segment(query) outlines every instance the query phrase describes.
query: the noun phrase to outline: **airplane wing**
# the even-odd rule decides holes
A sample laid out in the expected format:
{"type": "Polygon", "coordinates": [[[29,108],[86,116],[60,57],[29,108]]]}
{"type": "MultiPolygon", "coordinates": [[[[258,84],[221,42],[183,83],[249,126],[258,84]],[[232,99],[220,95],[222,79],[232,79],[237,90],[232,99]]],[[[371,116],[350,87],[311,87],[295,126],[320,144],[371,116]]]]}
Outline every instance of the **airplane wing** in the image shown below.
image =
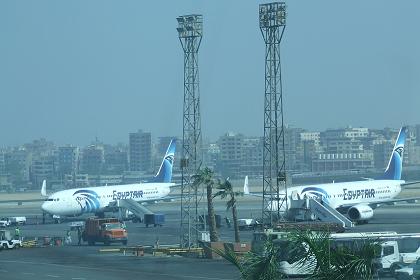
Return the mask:
{"type": "MultiPolygon", "coordinates": [[[[37,198],[33,199],[15,199],[1,200],[0,198],[0,203],[18,203],[19,205],[24,203],[25,202],[36,202],[45,201],[45,198],[37,198]]],[[[41,191],[40,193],[42,197],[47,197],[46,190],[46,180],[43,180],[41,191]]]]}
{"type": "Polygon", "coordinates": [[[374,181],[374,179],[372,178],[365,177],[361,177],[362,180],[370,181],[374,181]]]}
{"type": "Polygon", "coordinates": [[[389,204],[399,202],[416,203],[419,199],[420,201],[420,197],[412,197],[408,198],[399,198],[387,200],[386,202],[380,203],[381,204],[389,204]]]}
{"type": "Polygon", "coordinates": [[[4,200],[0,200],[0,203],[16,203],[21,204],[25,202],[34,202],[45,201],[45,198],[40,198],[38,199],[18,199],[4,200]]]}
{"type": "MultiPolygon", "coordinates": [[[[394,205],[395,203],[402,202],[406,202],[410,204],[413,204],[420,200],[420,197],[412,197],[408,198],[402,198],[390,199],[386,201],[383,201],[379,203],[359,203],[362,204],[368,205],[374,209],[382,205],[394,205]]],[[[346,210],[356,205],[358,205],[358,203],[354,204],[345,204],[337,206],[336,209],[346,210]]]]}
{"type": "Polygon", "coordinates": [[[405,188],[403,189],[416,189],[420,188],[420,187],[414,187],[406,188],[405,186],[413,185],[415,184],[419,184],[420,182],[420,181],[414,181],[412,182],[407,182],[400,185],[403,187],[405,188]]]}

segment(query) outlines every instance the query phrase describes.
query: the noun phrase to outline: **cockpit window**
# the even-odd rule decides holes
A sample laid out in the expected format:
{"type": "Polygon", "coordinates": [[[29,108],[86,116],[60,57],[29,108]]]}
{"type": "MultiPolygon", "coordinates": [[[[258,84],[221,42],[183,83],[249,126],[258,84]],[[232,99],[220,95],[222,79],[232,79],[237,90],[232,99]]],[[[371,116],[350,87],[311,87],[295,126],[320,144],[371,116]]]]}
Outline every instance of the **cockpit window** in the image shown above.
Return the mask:
{"type": "Polygon", "coordinates": [[[44,201],[58,201],[61,199],[57,198],[49,198],[44,201]]]}

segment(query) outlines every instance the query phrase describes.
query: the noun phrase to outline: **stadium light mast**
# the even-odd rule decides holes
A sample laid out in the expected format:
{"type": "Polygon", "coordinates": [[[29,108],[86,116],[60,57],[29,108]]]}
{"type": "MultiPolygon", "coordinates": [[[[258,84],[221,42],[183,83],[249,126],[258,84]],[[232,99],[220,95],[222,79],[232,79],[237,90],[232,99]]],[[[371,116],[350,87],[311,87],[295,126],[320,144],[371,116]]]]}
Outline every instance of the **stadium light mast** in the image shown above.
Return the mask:
{"type": "Polygon", "coordinates": [[[262,217],[264,225],[269,226],[273,226],[275,219],[279,219],[285,213],[281,213],[283,209],[288,209],[288,204],[287,199],[282,199],[283,195],[287,198],[285,148],[284,140],[285,132],[283,118],[283,104],[281,75],[280,54],[280,44],[286,25],[286,6],[285,2],[273,2],[275,3],[259,4],[259,25],[266,46],[265,51],[265,84],[264,107],[264,128],[263,151],[263,194],[262,217]]]}
{"type": "Polygon", "coordinates": [[[200,102],[199,81],[198,52],[202,38],[203,30],[203,19],[202,15],[193,14],[181,16],[177,18],[178,25],[177,29],[179,37],[184,53],[184,91],[183,114],[183,138],[181,164],[182,175],[181,194],[181,234],[180,243],[182,248],[189,248],[198,244],[199,234],[199,215],[198,210],[202,197],[202,193],[192,186],[191,178],[200,169],[202,161],[201,148],[202,141],[201,136],[200,102]]]}

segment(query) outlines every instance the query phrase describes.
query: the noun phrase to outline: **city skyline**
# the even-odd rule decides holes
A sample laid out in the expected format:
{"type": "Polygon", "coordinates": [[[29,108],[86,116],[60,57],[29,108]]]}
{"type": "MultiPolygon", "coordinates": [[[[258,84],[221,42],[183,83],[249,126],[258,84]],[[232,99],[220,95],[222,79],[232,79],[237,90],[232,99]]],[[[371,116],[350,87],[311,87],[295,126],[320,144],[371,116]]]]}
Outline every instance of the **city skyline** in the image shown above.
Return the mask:
{"type": "MultiPolygon", "coordinates": [[[[60,146],[45,139],[40,139],[24,145],[0,150],[0,191],[9,191],[18,186],[37,187],[45,180],[59,189],[77,186],[99,185],[134,182],[143,180],[147,177],[156,173],[159,168],[161,157],[165,152],[172,137],[159,137],[157,142],[152,141],[151,133],[140,130],[129,134],[129,143],[116,146],[98,141],[94,144],[83,147],[77,146],[60,146]]],[[[396,139],[401,129],[389,128],[379,130],[364,128],[347,128],[316,132],[306,131],[301,128],[293,128],[285,130],[285,155],[286,169],[289,174],[328,174],[336,172],[349,175],[359,172],[382,172],[387,165],[396,139]]],[[[263,175],[263,137],[247,136],[243,134],[226,133],[214,141],[202,143],[203,164],[223,177],[236,178],[247,176],[258,178],[263,175]]],[[[414,127],[402,128],[406,136],[403,161],[406,168],[404,174],[408,178],[418,177],[420,165],[420,124],[414,127]]],[[[175,151],[175,166],[176,174],[180,175],[181,149],[175,151]]]]}
{"type": "MultiPolygon", "coordinates": [[[[47,137],[43,136],[37,138],[33,138],[21,143],[17,143],[9,145],[0,145],[0,152],[1,149],[18,147],[29,144],[39,140],[45,140],[52,143],[58,147],[74,146],[77,147],[86,147],[92,145],[99,144],[117,146],[121,145],[128,146],[129,144],[130,134],[136,133],[139,131],[147,133],[152,133],[145,129],[140,128],[126,133],[126,138],[121,141],[115,142],[108,142],[104,139],[96,137],[83,143],[75,143],[67,142],[63,143],[54,141],[54,140],[47,137]]],[[[320,133],[330,130],[340,130],[348,128],[366,128],[369,130],[378,130],[391,129],[397,132],[400,127],[390,127],[390,126],[370,128],[371,127],[354,126],[350,125],[339,127],[333,127],[327,128],[323,130],[310,130],[304,127],[296,127],[287,125],[285,130],[292,129],[301,129],[305,132],[309,132],[320,133]]],[[[262,133],[259,135],[249,135],[244,133],[240,131],[235,131],[231,130],[223,133],[212,138],[208,137],[204,137],[203,140],[204,141],[211,143],[217,142],[220,138],[228,134],[240,135],[251,138],[258,137],[263,137],[262,133]]],[[[182,140],[182,134],[178,135],[155,135],[151,134],[151,142],[154,144],[158,142],[159,138],[174,137],[182,140]]],[[[417,126],[420,126],[420,124],[407,125],[415,130],[417,126]]]]}
{"type": "MultiPolygon", "coordinates": [[[[111,1],[74,1],[62,2],[46,1],[26,2],[2,1],[0,5],[0,31],[4,43],[0,45],[0,81],[2,133],[0,147],[23,144],[42,137],[62,145],[67,144],[86,145],[97,137],[105,143],[128,143],[128,133],[142,129],[154,135],[182,135],[183,57],[176,30],[176,16],[200,12],[204,18],[204,35],[199,57],[203,138],[214,139],[228,131],[257,136],[263,135],[264,53],[264,44],[258,26],[258,4],[266,2],[220,1],[193,1],[148,3],[129,1],[122,3],[111,1]]],[[[417,1],[406,1],[397,5],[392,1],[354,1],[346,3],[331,1],[304,2],[286,1],[288,14],[281,55],[284,91],[285,122],[293,126],[315,131],[348,126],[378,128],[420,124],[420,84],[420,39],[414,35],[420,20],[416,13],[420,7],[417,1]]]]}

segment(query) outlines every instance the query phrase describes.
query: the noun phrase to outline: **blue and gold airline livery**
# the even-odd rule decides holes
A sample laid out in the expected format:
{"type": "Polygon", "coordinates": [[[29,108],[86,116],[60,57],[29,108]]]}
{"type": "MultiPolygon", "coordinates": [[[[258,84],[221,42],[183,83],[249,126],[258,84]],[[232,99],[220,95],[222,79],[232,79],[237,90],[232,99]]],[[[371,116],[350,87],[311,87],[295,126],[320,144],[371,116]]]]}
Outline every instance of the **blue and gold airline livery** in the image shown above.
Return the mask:
{"type": "Polygon", "coordinates": [[[170,143],[157,173],[149,182],[143,183],[122,185],[93,187],[70,189],[57,192],[49,196],[42,205],[42,210],[47,213],[58,216],[75,216],[87,213],[102,213],[116,205],[118,201],[125,200],[131,200],[135,202],[142,202],[162,200],[170,194],[170,188],[176,184],[171,183],[176,142],[173,138],[170,143]]]}
{"type": "MultiPolygon", "coordinates": [[[[347,213],[350,219],[354,221],[366,221],[373,217],[373,209],[382,204],[388,204],[401,201],[412,202],[420,198],[398,199],[394,198],[401,192],[401,186],[407,185],[401,177],[404,149],[404,145],[407,133],[407,127],[402,127],[399,132],[388,164],[383,176],[379,179],[375,180],[356,181],[350,182],[322,184],[317,185],[288,187],[288,200],[293,194],[302,198],[306,197],[323,199],[323,202],[343,213],[347,213]]],[[[244,193],[249,195],[262,196],[262,194],[250,193],[246,177],[244,187],[244,193]]],[[[270,209],[277,209],[277,201],[271,201],[270,209]]],[[[284,196],[278,199],[283,200],[284,196]]],[[[282,207],[285,208],[284,202],[282,207]]],[[[287,209],[280,209],[284,211],[287,209]]]]}

